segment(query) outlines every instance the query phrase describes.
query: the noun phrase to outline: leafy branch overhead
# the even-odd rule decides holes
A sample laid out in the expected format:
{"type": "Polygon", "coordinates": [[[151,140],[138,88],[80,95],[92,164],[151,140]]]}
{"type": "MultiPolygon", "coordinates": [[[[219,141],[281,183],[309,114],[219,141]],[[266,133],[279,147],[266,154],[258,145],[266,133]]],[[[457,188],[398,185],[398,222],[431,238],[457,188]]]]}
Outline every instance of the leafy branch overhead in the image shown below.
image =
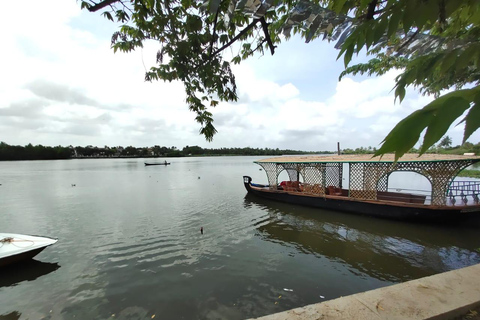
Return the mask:
{"type": "Polygon", "coordinates": [[[234,75],[230,63],[236,64],[258,52],[263,55],[265,49],[274,54],[276,46],[293,34],[299,34],[308,42],[318,38],[334,42],[346,67],[340,78],[347,74],[366,73],[370,75],[380,75],[392,69],[400,69],[402,73],[396,79],[395,96],[400,102],[404,99],[408,85],[415,87],[425,94],[434,94],[438,99],[400,122],[385,139],[377,154],[395,151],[397,158],[416,144],[422,132],[426,129],[422,147],[422,153],[440,138],[455,120],[466,111],[464,142],[479,126],[479,77],[478,66],[480,62],[480,2],[476,0],[246,0],[208,0],[204,1],[184,0],[106,0],[98,2],[83,0],[81,6],[91,11],[103,10],[103,15],[108,19],[122,23],[119,30],[112,37],[112,49],[127,52],[143,46],[144,41],[153,40],[159,43],[160,49],[157,54],[157,65],[146,72],[146,80],[182,81],[185,87],[189,108],[197,114],[196,120],[201,124],[201,133],[210,141],[216,132],[210,110],[221,101],[237,101],[237,95],[234,75]],[[352,56],[363,50],[373,57],[368,63],[349,66],[352,56]],[[236,52],[233,57],[225,58],[225,48],[235,48],[236,52]],[[442,97],[437,97],[446,90],[453,91],[442,97]]]}

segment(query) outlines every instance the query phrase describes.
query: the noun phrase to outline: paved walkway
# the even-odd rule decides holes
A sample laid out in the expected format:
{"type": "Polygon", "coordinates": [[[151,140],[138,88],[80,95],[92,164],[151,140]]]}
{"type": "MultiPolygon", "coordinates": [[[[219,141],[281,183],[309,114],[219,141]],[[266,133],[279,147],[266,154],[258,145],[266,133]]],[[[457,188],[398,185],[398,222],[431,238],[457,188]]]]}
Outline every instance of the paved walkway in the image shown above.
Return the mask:
{"type": "Polygon", "coordinates": [[[301,320],[324,319],[426,319],[450,319],[467,314],[469,310],[480,307],[480,264],[472,266],[382,288],[335,299],[258,318],[258,320],[301,320]]]}

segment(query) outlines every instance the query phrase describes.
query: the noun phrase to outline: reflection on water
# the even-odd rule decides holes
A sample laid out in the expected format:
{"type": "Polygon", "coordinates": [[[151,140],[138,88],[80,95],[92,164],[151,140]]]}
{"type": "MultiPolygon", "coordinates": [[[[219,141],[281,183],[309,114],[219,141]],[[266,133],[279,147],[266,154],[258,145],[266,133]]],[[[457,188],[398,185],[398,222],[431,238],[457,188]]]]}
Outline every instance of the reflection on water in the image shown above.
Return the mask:
{"type": "Polygon", "coordinates": [[[15,311],[7,314],[4,314],[0,315],[0,320],[16,320],[20,319],[21,314],[19,312],[15,311]]]}
{"type": "Polygon", "coordinates": [[[32,281],[40,277],[48,274],[56,270],[61,267],[56,263],[52,263],[42,262],[32,259],[17,263],[1,268],[0,287],[14,286],[24,281],[32,281]]]}
{"type": "MultiPolygon", "coordinates": [[[[345,263],[353,273],[363,273],[375,278],[387,281],[398,282],[411,280],[416,278],[472,265],[480,262],[480,255],[472,245],[463,238],[449,235],[453,232],[450,227],[418,225],[414,224],[383,220],[315,209],[297,208],[253,196],[248,194],[245,198],[245,205],[248,209],[255,205],[268,212],[270,217],[259,223],[258,229],[264,239],[288,246],[293,246],[300,251],[345,263]]],[[[474,237],[477,229],[468,229],[464,231],[474,237]]]]}
{"type": "Polygon", "coordinates": [[[288,205],[245,196],[242,176],[247,174],[260,183],[266,178],[253,162],[256,157],[172,158],[172,165],[145,167],[142,159],[112,159],[23,162],[0,162],[2,231],[23,234],[37,234],[59,238],[58,242],[40,253],[31,267],[22,272],[15,270],[6,277],[0,277],[0,315],[25,319],[109,319],[151,319],[155,314],[155,319],[241,319],[256,317],[384,286],[480,262],[478,227],[445,227],[409,224],[288,205]]]}

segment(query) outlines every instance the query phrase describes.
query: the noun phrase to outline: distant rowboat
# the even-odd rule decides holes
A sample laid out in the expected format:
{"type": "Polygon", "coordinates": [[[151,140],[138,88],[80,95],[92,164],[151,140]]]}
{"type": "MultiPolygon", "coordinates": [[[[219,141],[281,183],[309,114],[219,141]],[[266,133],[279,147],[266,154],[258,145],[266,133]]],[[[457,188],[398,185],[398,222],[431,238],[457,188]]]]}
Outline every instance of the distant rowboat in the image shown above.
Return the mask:
{"type": "Polygon", "coordinates": [[[170,163],[165,162],[163,163],[144,163],[146,167],[147,166],[162,165],[170,165],[170,163]]]}

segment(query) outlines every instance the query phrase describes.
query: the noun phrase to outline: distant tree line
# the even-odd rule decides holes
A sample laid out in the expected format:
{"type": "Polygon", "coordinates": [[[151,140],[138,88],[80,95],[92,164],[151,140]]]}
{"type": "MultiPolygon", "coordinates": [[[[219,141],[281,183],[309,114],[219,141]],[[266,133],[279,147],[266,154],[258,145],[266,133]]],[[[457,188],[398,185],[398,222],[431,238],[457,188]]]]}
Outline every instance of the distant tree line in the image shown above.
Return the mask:
{"type": "MultiPolygon", "coordinates": [[[[470,142],[466,142],[461,145],[452,146],[452,139],[447,135],[441,139],[439,143],[430,147],[425,153],[451,154],[461,155],[465,153],[473,153],[477,155],[480,154],[480,142],[474,144],[470,142]]],[[[342,154],[373,154],[378,150],[374,147],[369,146],[368,148],[362,147],[354,149],[350,149],[348,148],[341,151],[342,154]]],[[[419,149],[415,148],[411,148],[408,153],[419,153],[421,146],[419,149]]]]}
{"type": "Polygon", "coordinates": [[[288,155],[314,153],[333,153],[329,151],[310,152],[286,149],[288,150],[265,148],[252,148],[248,147],[242,148],[215,148],[209,149],[196,146],[187,146],[180,150],[174,146],[170,147],[156,145],[152,147],[135,147],[131,146],[125,147],[119,146],[115,147],[79,146],[74,147],[72,146],[65,147],[59,146],[55,147],[51,147],[39,145],[35,146],[31,144],[24,146],[13,146],[0,141],[0,160],[39,160],[58,159],[81,158],[114,158],[137,157],[175,157],[196,156],[249,155],[269,156],[270,155],[288,155]]]}
{"type": "MultiPolygon", "coordinates": [[[[197,146],[187,146],[182,149],[178,149],[174,146],[170,147],[156,145],[152,147],[135,147],[131,146],[123,147],[122,146],[112,147],[107,146],[99,147],[89,145],[84,147],[80,146],[70,146],[66,147],[60,146],[53,147],[47,146],[29,144],[25,146],[18,146],[9,145],[4,142],[0,142],[0,160],[41,160],[58,159],[81,158],[101,158],[152,157],[175,157],[198,156],[238,156],[242,155],[261,156],[271,156],[309,154],[331,154],[336,153],[331,151],[316,151],[316,152],[274,148],[204,148],[197,146]]],[[[471,153],[480,154],[480,143],[474,144],[466,141],[463,145],[451,146],[451,138],[447,136],[441,140],[439,144],[428,149],[427,153],[439,153],[458,154],[471,153]]],[[[342,154],[373,154],[378,150],[374,147],[369,146],[368,148],[362,147],[354,149],[347,148],[341,151],[342,154]]],[[[418,149],[412,148],[409,153],[418,153],[418,149]]]]}
{"type": "Polygon", "coordinates": [[[38,145],[34,147],[31,143],[25,146],[12,146],[7,144],[3,142],[0,142],[0,160],[38,160],[61,159],[67,159],[71,157],[71,150],[67,147],[58,146],[54,147],[38,145]]]}
{"type": "Polygon", "coordinates": [[[181,153],[186,156],[192,155],[199,156],[231,155],[261,155],[259,156],[268,155],[287,155],[310,154],[314,153],[317,154],[329,154],[334,152],[328,151],[315,151],[317,152],[285,149],[261,148],[252,148],[248,147],[242,148],[220,148],[204,149],[198,146],[187,146],[182,149],[181,153]]]}
{"type": "Polygon", "coordinates": [[[373,154],[375,153],[377,149],[374,147],[369,146],[368,148],[362,147],[354,149],[347,148],[342,150],[341,151],[342,154],[373,154]]]}
{"type": "Polygon", "coordinates": [[[445,136],[437,145],[434,145],[428,149],[427,153],[455,154],[473,153],[477,155],[480,154],[480,142],[474,144],[470,142],[466,142],[461,145],[452,146],[452,141],[449,136],[445,136]]]}

